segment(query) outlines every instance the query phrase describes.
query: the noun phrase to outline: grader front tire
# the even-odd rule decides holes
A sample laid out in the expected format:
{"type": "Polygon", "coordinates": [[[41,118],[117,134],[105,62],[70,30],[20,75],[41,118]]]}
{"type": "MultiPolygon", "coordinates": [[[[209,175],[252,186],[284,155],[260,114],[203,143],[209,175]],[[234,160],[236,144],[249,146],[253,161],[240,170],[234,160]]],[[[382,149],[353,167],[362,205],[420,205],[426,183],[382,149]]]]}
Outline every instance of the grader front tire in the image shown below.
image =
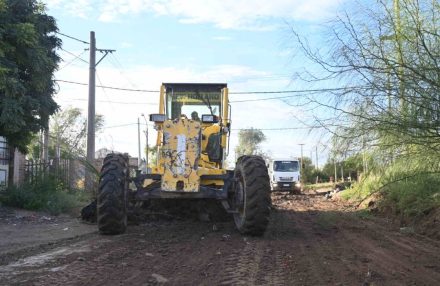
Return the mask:
{"type": "Polygon", "coordinates": [[[243,234],[249,235],[260,236],[264,234],[269,221],[271,203],[270,188],[270,182],[266,166],[264,160],[258,156],[243,156],[238,159],[234,175],[235,181],[234,203],[239,212],[234,214],[234,220],[238,230],[243,234]]]}
{"type": "Polygon", "coordinates": [[[98,216],[97,214],[98,227],[101,234],[120,234],[125,232],[127,225],[127,212],[128,166],[127,159],[121,154],[108,154],[104,160],[103,166],[101,171],[98,191],[97,210],[98,216]]]}

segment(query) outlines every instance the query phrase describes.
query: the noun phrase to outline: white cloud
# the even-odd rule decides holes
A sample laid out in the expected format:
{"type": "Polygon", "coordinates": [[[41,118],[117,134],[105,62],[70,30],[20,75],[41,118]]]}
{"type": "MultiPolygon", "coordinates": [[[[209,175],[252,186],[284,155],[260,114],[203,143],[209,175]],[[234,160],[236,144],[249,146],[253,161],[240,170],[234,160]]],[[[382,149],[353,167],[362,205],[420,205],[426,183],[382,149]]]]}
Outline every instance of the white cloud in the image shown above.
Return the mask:
{"type": "Polygon", "coordinates": [[[182,23],[210,23],[219,28],[226,29],[234,29],[265,30],[274,28],[273,19],[317,21],[322,20],[333,14],[338,7],[344,0],[274,0],[270,1],[264,0],[210,0],[210,1],[198,0],[104,0],[97,2],[90,0],[82,0],[73,2],[66,0],[45,0],[49,7],[64,8],[74,15],[83,16],[91,12],[91,5],[99,13],[98,17],[100,21],[108,22],[122,20],[124,16],[149,12],[159,16],[170,16],[179,18],[182,23]]]}
{"type": "MultiPolygon", "coordinates": [[[[247,90],[280,90],[289,84],[288,79],[279,79],[275,81],[260,81],[273,75],[265,71],[256,70],[246,66],[234,65],[225,65],[215,66],[207,70],[201,70],[194,68],[181,68],[148,66],[142,65],[125,69],[122,74],[118,69],[103,65],[97,71],[97,85],[102,85],[129,88],[158,90],[162,82],[227,82],[231,92],[247,90]],[[235,82],[236,78],[249,80],[235,82]]],[[[105,116],[105,126],[130,125],[105,129],[103,133],[97,137],[96,149],[105,148],[119,151],[128,152],[133,156],[137,156],[137,125],[135,124],[142,113],[149,114],[158,112],[158,94],[112,90],[96,87],[96,112],[105,116]]],[[[282,101],[276,100],[239,103],[232,103],[232,128],[264,128],[301,127],[300,123],[292,117],[291,112],[297,115],[306,114],[299,108],[286,106],[282,101]]],[[[299,148],[298,143],[311,142],[307,137],[307,130],[287,130],[285,131],[264,131],[269,140],[262,147],[276,156],[299,156],[299,148]]],[[[60,83],[60,91],[56,98],[58,103],[63,107],[71,105],[82,108],[86,115],[88,87],[84,86],[60,83]]],[[[72,80],[85,83],[88,81],[87,67],[70,66],[55,74],[58,79],[72,80]]],[[[238,141],[238,131],[234,131],[231,137],[230,160],[234,160],[234,148],[238,141]]],[[[230,94],[230,100],[255,99],[262,95],[256,95],[230,94]]],[[[155,144],[156,134],[151,127],[149,135],[150,144],[155,144]]],[[[142,135],[142,145],[146,143],[142,135]]]]}
{"type": "Polygon", "coordinates": [[[46,4],[49,9],[62,9],[66,11],[70,14],[80,18],[87,18],[87,17],[91,11],[92,12],[94,8],[92,3],[94,3],[92,1],[88,0],[78,0],[74,1],[60,0],[44,0],[43,2],[46,4]]]}
{"type": "Polygon", "coordinates": [[[59,6],[63,1],[64,0],[46,0],[44,1],[43,1],[46,5],[47,6],[51,8],[54,8],[59,6]]]}

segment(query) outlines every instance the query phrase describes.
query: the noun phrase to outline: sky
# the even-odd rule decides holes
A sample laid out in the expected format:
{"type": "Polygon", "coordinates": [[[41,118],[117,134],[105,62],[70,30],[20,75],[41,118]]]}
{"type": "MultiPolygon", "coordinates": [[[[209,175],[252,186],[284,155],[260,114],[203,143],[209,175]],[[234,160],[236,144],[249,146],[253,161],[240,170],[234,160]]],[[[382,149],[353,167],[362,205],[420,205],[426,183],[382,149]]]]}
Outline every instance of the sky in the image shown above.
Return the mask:
{"type": "MultiPolygon", "coordinates": [[[[321,34],[326,22],[336,17],[346,1],[342,0],[204,0],[99,0],[45,0],[48,14],[56,19],[60,33],[88,42],[90,31],[95,31],[97,48],[117,50],[104,58],[97,67],[96,84],[129,89],[158,90],[162,82],[199,82],[228,83],[232,108],[232,128],[229,162],[236,160],[233,151],[238,141],[238,133],[241,128],[260,128],[268,138],[260,147],[273,157],[299,157],[302,143],[305,156],[313,156],[314,164],[317,150],[319,165],[322,166],[327,157],[329,135],[323,130],[310,130],[302,124],[316,116],[309,108],[289,103],[302,101],[299,97],[284,99],[267,99],[281,94],[233,94],[234,92],[253,91],[278,91],[317,88],[297,79],[294,74],[310,67],[293,42],[291,28],[308,37],[312,44],[324,43],[321,34]]],[[[146,129],[145,120],[140,116],[158,112],[158,93],[152,93],[115,90],[96,87],[96,112],[104,116],[105,124],[103,131],[96,137],[96,150],[103,148],[128,153],[134,157],[138,155],[138,131],[136,121],[140,118],[142,130],[146,129]]],[[[60,35],[63,42],[62,49],[59,53],[63,60],[55,76],[60,87],[55,98],[62,109],[72,106],[82,108],[87,115],[88,86],[62,82],[69,81],[88,84],[89,65],[88,44],[60,35]]],[[[148,129],[150,146],[157,138],[151,124],[148,129]]],[[[145,146],[145,135],[142,134],[141,146],[145,146]]],[[[103,54],[97,53],[98,60],[103,54]]]]}

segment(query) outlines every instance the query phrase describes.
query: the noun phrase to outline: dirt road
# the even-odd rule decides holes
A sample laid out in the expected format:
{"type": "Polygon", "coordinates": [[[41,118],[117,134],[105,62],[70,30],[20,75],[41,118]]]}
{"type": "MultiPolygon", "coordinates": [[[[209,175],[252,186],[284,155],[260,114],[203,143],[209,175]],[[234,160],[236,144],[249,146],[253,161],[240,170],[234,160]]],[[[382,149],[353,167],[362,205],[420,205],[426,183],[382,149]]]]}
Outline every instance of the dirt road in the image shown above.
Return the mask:
{"type": "Polygon", "coordinates": [[[126,234],[117,236],[101,236],[94,232],[36,247],[28,247],[26,251],[20,250],[2,257],[0,269],[0,285],[7,285],[440,285],[440,242],[402,230],[383,219],[355,212],[349,206],[337,201],[327,200],[322,196],[314,194],[294,195],[278,193],[273,195],[274,208],[266,235],[260,238],[243,237],[236,232],[232,222],[215,223],[186,220],[174,220],[154,219],[137,226],[130,226],[126,234]]]}

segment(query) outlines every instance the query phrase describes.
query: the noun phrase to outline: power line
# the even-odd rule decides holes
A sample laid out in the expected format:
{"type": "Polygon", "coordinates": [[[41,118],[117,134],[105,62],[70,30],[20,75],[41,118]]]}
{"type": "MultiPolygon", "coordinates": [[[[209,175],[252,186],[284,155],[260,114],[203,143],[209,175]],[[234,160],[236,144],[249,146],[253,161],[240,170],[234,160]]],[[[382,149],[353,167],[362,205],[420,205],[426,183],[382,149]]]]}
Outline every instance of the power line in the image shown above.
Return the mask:
{"type": "Polygon", "coordinates": [[[66,50],[61,47],[60,49],[74,57],[75,59],[77,58],[86,63],[88,63],[87,61],[81,58],[79,58],[84,52],[79,55],[76,55],[71,52],[66,50]]]}
{"type": "MultiPolygon", "coordinates": [[[[101,129],[106,129],[115,128],[131,126],[138,125],[138,123],[126,123],[124,124],[108,126],[101,127],[101,129]]],[[[148,123],[150,124],[144,123],[141,122],[140,125],[146,126],[145,125],[153,127],[153,123],[148,123]]]]}
{"type": "MultiPolygon", "coordinates": [[[[131,105],[138,105],[142,104],[149,105],[158,105],[157,103],[145,102],[124,102],[120,101],[102,100],[97,100],[97,102],[106,103],[122,104],[131,105]]],[[[60,98],[60,99],[68,101],[88,101],[87,99],[73,98],[65,98],[67,99],[60,98]]]]}
{"type": "Polygon", "coordinates": [[[79,39],[72,36],[67,35],[60,32],[55,32],[58,34],[65,37],[72,39],[85,44],[89,45],[90,43],[79,39]]]}
{"type": "MultiPolygon", "coordinates": [[[[312,89],[292,90],[271,91],[251,91],[233,92],[229,92],[229,94],[278,94],[295,93],[299,93],[318,92],[337,91],[343,90],[347,90],[352,89],[357,87],[342,87],[340,88],[332,88],[312,89]]],[[[240,101],[236,101],[234,102],[238,102],[240,101]]]]}
{"type": "MultiPolygon", "coordinates": [[[[324,126],[311,126],[309,127],[295,127],[267,128],[234,128],[230,130],[233,131],[243,131],[252,130],[271,131],[276,131],[295,130],[301,130],[318,129],[326,127],[324,126]]],[[[130,126],[139,124],[137,123],[127,123],[125,124],[116,125],[110,126],[105,126],[100,129],[103,129],[116,128],[130,126]]],[[[145,123],[141,123],[142,125],[146,125],[145,123]]],[[[147,125],[151,126],[151,123],[147,125]]]]}
{"type": "Polygon", "coordinates": [[[74,58],[59,69],[58,70],[58,71],[63,69],[70,65],[71,64],[76,60],[79,59],[84,62],[89,63],[81,58],[81,57],[86,51],[85,49],[83,52],[78,55],[75,55],[67,51],[65,51],[74,56],[74,58]]]}
{"type": "MultiPolygon", "coordinates": [[[[342,87],[340,88],[333,88],[311,89],[285,90],[277,91],[249,91],[233,92],[229,92],[229,94],[278,94],[301,93],[312,93],[321,92],[338,91],[345,90],[358,89],[361,87],[342,87]]],[[[157,93],[160,91],[156,90],[134,89],[108,86],[104,86],[96,86],[99,87],[109,89],[127,91],[138,92],[157,93]]],[[[87,83],[83,83],[65,80],[54,80],[60,82],[79,85],[87,86],[87,83]]],[[[273,97],[275,98],[259,99],[255,99],[236,101],[230,101],[235,102],[256,101],[282,98],[284,97],[273,97]]],[[[285,96],[287,97],[291,97],[293,96],[285,96]]]]}
{"type": "Polygon", "coordinates": [[[244,131],[253,130],[270,131],[275,131],[294,130],[300,130],[317,129],[324,128],[324,126],[312,126],[308,127],[294,127],[268,128],[240,128],[236,129],[232,128],[231,131],[244,131]]]}
{"type": "MultiPolygon", "coordinates": [[[[107,89],[117,90],[134,92],[138,92],[153,93],[157,93],[160,91],[156,90],[152,90],[136,89],[123,88],[107,86],[99,85],[96,86],[99,87],[107,89]]],[[[71,81],[63,80],[56,80],[54,81],[66,83],[79,85],[88,86],[88,84],[87,83],[83,83],[71,81]]]]}
{"type": "MultiPolygon", "coordinates": [[[[299,95],[293,95],[291,96],[274,97],[258,99],[253,99],[234,101],[230,101],[230,103],[235,103],[252,102],[263,101],[280,99],[296,97],[299,95]]],[[[146,105],[158,105],[158,103],[154,103],[148,102],[150,103],[144,102],[131,102],[113,101],[108,100],[106,101],[97,101],[100,102],[105,102],[118,104],[133,105],[145,104],[146,105]]],[[[88,101],[85,99],[81,99],[77,98],[73,99],[69,98],[71,99],[64,99],[67,100],[73,101],[71,100],[78,101],[88,101]]]]}
{"type": "Polygon", "coordinates": [[[111,56],[110,57],[111,61],[110,61],[113,65],[119,72],[127,81],[133,88],[138,88],[138,86],[137,86],[128,78],[124,72],[123,73],[124,68],[120,62],[114,54],[113,53],[109,55],[111,56]]]}
{"type": "MultiPolygon", "coordinates": [[[[110,105],[113,111],[115,111],[115,110],[111,102],[110,101],[105,89],[103,88],[102,90],[106,99],[106,100],[110,105]]],[[[100,84],[102,85],[102,83],[100,79],[99,75],[96,71],[96,76],[100,84]]]]}
{"type": "Polygon", "coordinates": [[[278,99],[289,98],[301,96],[301,95],[296,94],[296,95],[285,96],[277,97],[273,97],[258,99],[246,99],[242,100],[230,101],[230,103],[236,103],[249,102],[260,101],[264,101],[278,99]]]}
{"type": "Polygon", "coordinates": [[[101,129],[105,129],[114,128],[124,127],[133,125],[137,125],[137,123],[129,123],[125,124],[121,124],[119,125],[107,126],[101,127],[101,129]]]}
{"type": "MultiPolygon", "coordinates": [[[[230,103],[237,103],[250,102],[263,101],[280,99],[296,97],[299,95],[294,95],[292,96],[272,97],[268,98],[258,99],[253,99],[234,101],[230,101],[230,103]]],[[[97,101],[99,102],[103,102],[119,104],[132,105],[137,105],[141,104],[150,105],[158,105],[158,103],[154,103],[148,102],[150,103],[144,102],[132,102],[112,101],[108,100],[106,101],[97,101]]],[[[66,100],[83,101],[87,101],[86,99],[82,99],[76,98],[74,99],[64,99],[66,100]]]]}

